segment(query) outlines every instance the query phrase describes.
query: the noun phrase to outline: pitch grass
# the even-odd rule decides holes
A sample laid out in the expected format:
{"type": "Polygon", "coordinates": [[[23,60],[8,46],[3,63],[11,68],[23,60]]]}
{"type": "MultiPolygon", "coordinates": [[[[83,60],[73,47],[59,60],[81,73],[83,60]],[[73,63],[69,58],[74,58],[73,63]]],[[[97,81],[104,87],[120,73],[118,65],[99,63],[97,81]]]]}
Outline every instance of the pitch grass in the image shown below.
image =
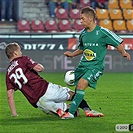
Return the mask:
{"type": "MultiPolygon", "coordinates": [[[[86,89],[85,98],[91,107],[93,109],[101,112],[105,114],[105,117],[99,118],[89,118],[85,117],[84,112],[80,109],[80,116],[70,120],[62,120],[56,116],[50,115],[45,114],[38,109],[34,109],[28,102],[26,99],[19,91],[15,92],[15,98],[16,108],[19,115],[18,117],[11,117],[10,110],[7,103],[7,99],[5,81],[5,74],[0,73],[0,133],[116,133],[115,128],[115,124],[129,124],[133,123],[133,101],[132,103],[133,95],[133,89],[132,84],[133,79],[131,73],[105,73],[100,79],[97,86],[96,90],[90,88],[86,89]]],[[[49,74],[43,73],[42,76],[49,81],[64,86],[66,85],[63,81],[63,73],[51,73],[49,74]]],[[[71,89],[75,89],[72,86],[71,89]]]]}

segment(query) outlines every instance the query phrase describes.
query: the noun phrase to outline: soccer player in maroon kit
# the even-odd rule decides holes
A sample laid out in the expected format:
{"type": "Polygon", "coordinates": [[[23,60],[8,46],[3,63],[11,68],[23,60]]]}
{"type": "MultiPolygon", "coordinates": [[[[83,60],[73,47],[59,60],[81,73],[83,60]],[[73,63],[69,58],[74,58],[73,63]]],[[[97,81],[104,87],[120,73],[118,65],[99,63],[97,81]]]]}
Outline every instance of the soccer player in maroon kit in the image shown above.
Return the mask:
{"type": "MultiPolygon", "coordinates": [[[[64,111],[68,109],[68,108],[67,104],[63,101],[67,101],[72,100],[73,95],[74,97],[74,92],[68,88],[64,87],[48,82],[41,77],[39,76],[37,72],[39,72],[43,71],[44,67],[40,64],[34,61],[30,58],[27,56],[22,56],[22,54],[20,46],[16,43],[12,43],[8,44],[5,50],[5,52],[10,62],[10,63],[7,69],[6,77],[6,81],[7,91],[8,101],[12,114],[12,116],[17,116],[14,99],[14,91],[19,90],[21,91],[33,107],[37,108],[38,107],[46,113],[51,113],[57,114],[61,117],[65,112],[64,111]]],[[[90,109],[85,100],[83,100],[79,107],[91,110],[90,109]]]]}

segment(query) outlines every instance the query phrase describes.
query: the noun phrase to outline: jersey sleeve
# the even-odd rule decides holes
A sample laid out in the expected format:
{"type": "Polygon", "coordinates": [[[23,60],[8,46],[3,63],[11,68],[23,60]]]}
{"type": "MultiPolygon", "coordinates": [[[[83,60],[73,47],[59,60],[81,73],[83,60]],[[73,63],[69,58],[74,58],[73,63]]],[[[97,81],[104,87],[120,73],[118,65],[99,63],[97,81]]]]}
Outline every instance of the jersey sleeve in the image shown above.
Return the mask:
{"type": "Polygon", "coordinates": [[[30,58],[28,56],[24,56],[26,64],[27,67],[31,69],[30,70],[34,68],[38,63],[34,61],[30,58]]]}
{"type": "Polygon", "coordinates": [[[81,33],[79,37],[79,40],[78,47],[80,50],[84,50],[82,39],[83,35],[82,33],[86,30],[84,29],[81,33]]]}
{"type": "Polygon", "coordinates": [[[105,28],[101,28],[103,29],[101,30],[105,36],[105,40],[106,44],[108,44],[112,46],[116,47],[123,42],[123,39],[119,36],[113,32],[105,28]]]}
{"type": "Polygon", "coordinates": [[[12,84],[8,78],[9,78],[6,73],[6,83],[7,91],[11,89],[15,90],[14,86],[12,84]]]}

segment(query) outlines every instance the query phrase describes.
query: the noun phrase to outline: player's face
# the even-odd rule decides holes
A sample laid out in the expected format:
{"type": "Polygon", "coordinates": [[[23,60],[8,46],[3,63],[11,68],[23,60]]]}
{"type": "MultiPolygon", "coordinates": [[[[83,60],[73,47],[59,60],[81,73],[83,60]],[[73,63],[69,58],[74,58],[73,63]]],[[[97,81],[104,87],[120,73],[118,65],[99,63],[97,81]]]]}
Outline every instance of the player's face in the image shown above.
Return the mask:
{"type": "Polygon", "coordinates": [[[89,28],[92,21],[92,20],[93,19],[85,14],[80,14],[80,21],[83,27],[85,28],[89,28]]]}

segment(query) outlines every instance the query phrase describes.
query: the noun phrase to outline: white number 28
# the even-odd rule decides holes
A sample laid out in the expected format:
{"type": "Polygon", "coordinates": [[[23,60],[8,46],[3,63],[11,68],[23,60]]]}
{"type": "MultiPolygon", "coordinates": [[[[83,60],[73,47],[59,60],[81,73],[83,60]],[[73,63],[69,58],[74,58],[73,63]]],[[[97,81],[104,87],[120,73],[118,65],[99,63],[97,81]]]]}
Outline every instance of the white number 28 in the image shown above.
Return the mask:
{"type": "Polygon", "coordinates": [[[22,85],[20,81],[19,80],[19,79],[23,79],[23,84],[25,84],[29,81],[28,80],[24,74],[22,69],[21,68],[17,68],[15,71],[15,73],[11,74],[9,78],[11,79],[14,78],[14,84],[15,82],[18,86],[20,90],[22,87],[22,85]]]}

